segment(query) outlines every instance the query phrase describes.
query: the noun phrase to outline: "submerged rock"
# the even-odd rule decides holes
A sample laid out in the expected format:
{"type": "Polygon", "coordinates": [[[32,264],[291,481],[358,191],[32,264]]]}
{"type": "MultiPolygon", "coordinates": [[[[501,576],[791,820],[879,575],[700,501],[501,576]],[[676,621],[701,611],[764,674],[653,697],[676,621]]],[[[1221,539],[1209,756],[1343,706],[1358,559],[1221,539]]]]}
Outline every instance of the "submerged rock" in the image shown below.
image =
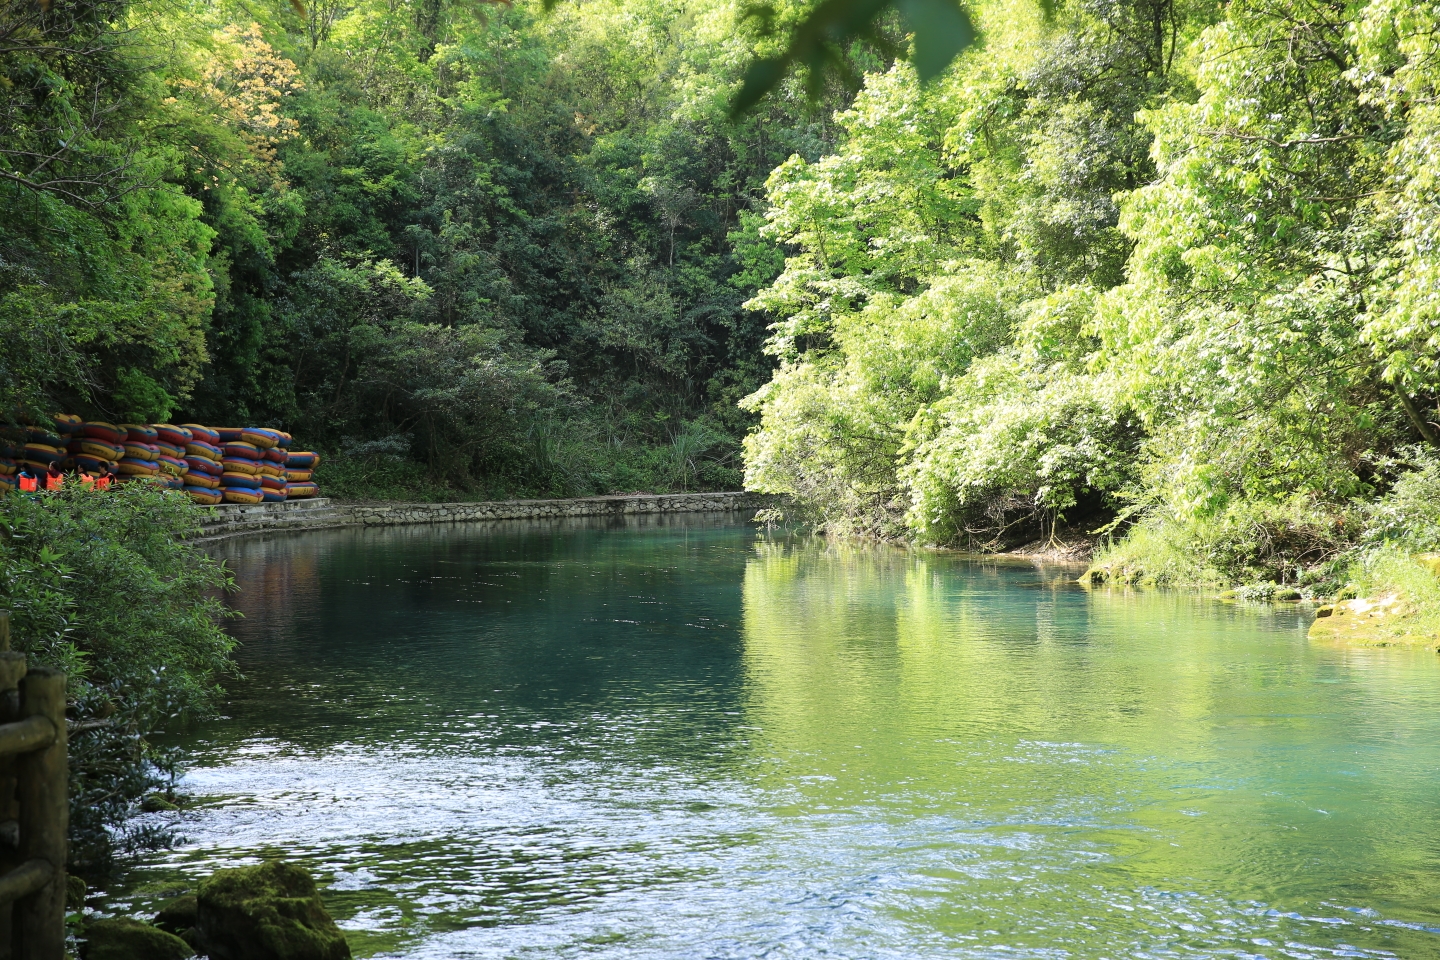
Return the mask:
{"type": "Polygon", "coordinates": [[[140,804],[141,811],[146,813],[165,812],[180,810],[179,806],[160,793],[150,793],[143,797],[140,804]]]}
{"type": "Polygon", "coordinates": [[[256,866],[218,871],[200,883],[197,899],[196,927],[200,941],[213,960],[348,960],[351,955],[343,934],[325,909],[314,880],[301,868],[282,861],[272,861],[256,866]]]}
{"type": "Polygon", "coordinates": [[[85,940],[80,949],[81,960],[183,960],[195,956],[195,950],[182,939],[156,927],[131,918],[111,918],[92,921],[84,929],[85,940]]]}

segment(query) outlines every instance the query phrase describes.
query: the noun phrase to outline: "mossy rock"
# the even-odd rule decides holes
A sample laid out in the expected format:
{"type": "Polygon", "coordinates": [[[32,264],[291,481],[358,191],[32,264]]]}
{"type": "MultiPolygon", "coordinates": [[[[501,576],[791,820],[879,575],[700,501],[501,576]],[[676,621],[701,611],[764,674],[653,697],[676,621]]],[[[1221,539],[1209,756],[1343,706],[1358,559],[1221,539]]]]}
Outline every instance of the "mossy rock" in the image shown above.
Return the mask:
{"type": "Polygon", "coordinates": [[[1300,601],[1303,597],[1301,591],[1293,588],[1280,588],[1275,590],[1272,596],[1272,600],[1283,602],[1291,602],[1300,601]]]}
{"type": "Polygon", "coordinates": [[[278,860],[251,867],[221,870],[201,882],[197,898],[197,931],[212,960],[349,960],[351,953],[345,938],[324,907],[314,880],[300,867],[278,860]]]}
{"type": "Polygon", "coordinates": [[[141,811],[147,813],[166,812],[180,810],[179,806],[160,793],[150,793],[143,797],[140,804],[141,811]]]}
{"type": "Polygon", "coordinates": [[[83,879],[72,874],[66,874],[66,909],[70,911],[81,911],[84,907],[87,888],[83,879]]]}
{"type": "Polygon", "coordinates": [[[195,956],[195,950],[182,939],[149,924],[130,918],[110,918],[89,922],[84,929],[85,940],[80,949],[81,960],[183,960],[195,956]]]}
{"type": "Polygon", "coordinates": [[[198,902],[196,895],[188,894],[173,899],[164,904],[152,921],[156,927],[178,936],[197,926],[198,902]]]}
{"type": "Polygon", "coordinates": [[[1391,594],[1373,598],[1345,600],[1319,607],[1307,634],[1311,640],[1337,642],[1360,646],[1415,645],[1433,647],[1440,643],[1440,637],[1412,632],[1414,609],[1398,595],[1391,594]]]}

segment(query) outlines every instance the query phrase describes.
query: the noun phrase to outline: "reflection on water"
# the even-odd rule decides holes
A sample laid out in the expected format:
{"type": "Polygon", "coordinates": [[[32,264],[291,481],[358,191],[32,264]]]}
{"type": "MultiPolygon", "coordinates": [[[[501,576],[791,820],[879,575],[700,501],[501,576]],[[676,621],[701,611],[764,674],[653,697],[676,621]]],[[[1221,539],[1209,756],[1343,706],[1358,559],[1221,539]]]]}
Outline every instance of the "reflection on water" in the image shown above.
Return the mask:
{"type": "Polygon", "coordinates": [[[198,760],[186,783],[204,805],[155,819],[179,824],[187,844],[149,859],[116,905],[145,904],[200,873],[278,849],[312,867],[360,955],[423,957],[1027,958],[1440,956],[1440,666],[1433,654],[1313,647],[1301,611],[1229,607],[1185,594],[1083,591],[1071,571],[878,548],[830,548],[813,541],[766,542],[723,519],[687,517],[333,531],[233,544],[225,549],[242,585],[242,668],[225,717],[184,737],[198,760]]]}

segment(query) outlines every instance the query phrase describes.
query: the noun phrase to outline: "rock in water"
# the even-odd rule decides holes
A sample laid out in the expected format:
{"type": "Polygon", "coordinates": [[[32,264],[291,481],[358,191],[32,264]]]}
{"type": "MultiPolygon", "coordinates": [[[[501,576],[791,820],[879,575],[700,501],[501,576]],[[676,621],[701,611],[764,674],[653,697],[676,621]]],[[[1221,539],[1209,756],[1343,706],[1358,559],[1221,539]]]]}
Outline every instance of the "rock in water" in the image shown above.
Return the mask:
{"type": "Polygon", "coordinates": [[[197,901],[197,931],[212,960],[349,960],[351,953],[343,935],[325,909],[313,879],[301,868],[278,860],[255,866],[218,871],[200,883],[197,901]]]}
{"type": "Polygon", "coordinates": [[[196,895],[186,894],[167,901],[151,922],[157,927],[178,936],[197,926],[198,905],[196,895]]]}
{"type": "Polygon", "coordinates": [[[166,798],[162,793],[151,793],[144,796],[141,801],[140,808],[143,812],[149,813],[175,811],[180,809],[178,805],[166,798]]]}
{"type": "Polygon", "coordinates": [[[197,928],[198,905],[196,895],[186,894],[168,901],[151,921],[155,926],[179,937],[193,947],[197,953],[205,954],[206,950],[197,928]]]}
{"type": "Polygon", "coordinates": [[[182,960],[195,956],[195,951],[183,940],[153,926],[131,918],[114,918],[91,921],[84,928],[85,941],[80,948],[80,956],[85,960],[182,960]]]}
{"type": "Polygon", "coordinates": [[[85,882],[72,874],[66,874],[66,911],[83,911],[87,889],[85,882]]]}

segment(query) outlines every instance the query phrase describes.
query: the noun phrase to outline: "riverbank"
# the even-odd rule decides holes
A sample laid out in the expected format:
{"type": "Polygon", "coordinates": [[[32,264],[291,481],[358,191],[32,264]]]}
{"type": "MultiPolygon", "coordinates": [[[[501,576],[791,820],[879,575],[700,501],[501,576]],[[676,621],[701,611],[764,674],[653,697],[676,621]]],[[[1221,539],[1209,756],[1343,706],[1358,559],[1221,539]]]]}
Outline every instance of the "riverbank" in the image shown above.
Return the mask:
{"type": "Polygon", "coordinates": [[[746,492],[713,492],[705,493],[617,495],[566,499],[439,503],[344,502],[326,498],[268,504],[205,507],[197,542],[210,542],[248,535],[353,526],[386,526],[487,521],[740,511],[761,509],[774,501],[770,496],[746,492]]]}

